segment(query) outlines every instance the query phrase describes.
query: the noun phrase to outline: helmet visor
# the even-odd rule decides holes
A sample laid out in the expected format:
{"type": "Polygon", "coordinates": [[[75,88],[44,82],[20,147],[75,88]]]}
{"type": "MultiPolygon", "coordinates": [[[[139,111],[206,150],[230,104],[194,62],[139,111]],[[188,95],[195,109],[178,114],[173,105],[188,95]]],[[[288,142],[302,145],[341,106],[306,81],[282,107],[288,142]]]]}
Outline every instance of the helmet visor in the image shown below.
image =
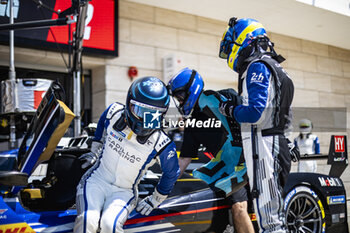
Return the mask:
{"type": "Polygon", "coordinates": [[[130,105],[129,103],[130,111],[134,117],[138,118],[137,119],[142,121],[144,118],[145,114],[149,114],[158,112],[162,114],[166,112],[167,110],[167,108],[163,108],[146,104],[134,100],[130,100],[130,105]]]}
{"type": "Polygon", "coordinates": [[[184,105],[182,104],[186,101],[187,95],[186,91],[177,91],[179,92],[175,92],[174,95],[174,100],[175,98],[177,102],[181,105],[184,105]]]}
{"type": "Polygon", "coordinates": [[[175,92],[174,92],[172,96],[176,107],[179,111],[180,113],[184,115],[183,106],[184,106],[186,102],[188,97],[188,93],[184,90],[180,90],[175,92]]]}
{"type": "Polygon", "coordinates": [[[230,54],[232,45],[233,43],[233,28],[229,27],[228,27],[224,33],[222,37],[222,39],[220,43],[220,47],[219,56],[220,58],[227,59],[229,54],[230,54]]]}

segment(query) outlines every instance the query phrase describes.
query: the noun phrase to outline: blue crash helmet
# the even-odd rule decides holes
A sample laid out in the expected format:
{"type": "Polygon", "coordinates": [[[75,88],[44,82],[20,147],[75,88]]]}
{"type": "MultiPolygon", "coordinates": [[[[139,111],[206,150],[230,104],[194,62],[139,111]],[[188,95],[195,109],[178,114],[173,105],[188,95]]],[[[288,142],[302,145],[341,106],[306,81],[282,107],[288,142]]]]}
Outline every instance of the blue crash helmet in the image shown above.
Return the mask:
{"type": "Polygon", "coordinates": [[[154,128],[144,128],[144,120],[145,114],[159,114],[161,121],[168,109],[170,100],[167,88],[163,82],[157,78],[153,77],[143,77],[145,78],[140,78],[133,82],[128,91],[127,96],[125,112],[126,119],[127,123],[133,132],[139,136],[147,136],[155,130],[154,128]]]}
{"type": "Polygon", "coordinates": [[[230,19],[228,27],[224,33],[220,44],[220,48],[219,57],[225,59],[227,59],[227,63],[230,68],[237,72],[237,61],[241,51],[245,48],[255,39],[259,36],[266,36],[266,31],[263,25],[256,20],[248,18],[238,19],[234,17],[230,19]]]}
{"type": "Polygon", "coordinates": [[[184,68],[175,75],[169,82],[168,87],[169,91],[172,96],[177,107],[179,111],[184,117],[188,117],[192,112],[194,107],[197,102],[200,95],[203,89],[204,85],[203,79],[202,79],[201,75],[194,70],[188,68],[184,68]]]}

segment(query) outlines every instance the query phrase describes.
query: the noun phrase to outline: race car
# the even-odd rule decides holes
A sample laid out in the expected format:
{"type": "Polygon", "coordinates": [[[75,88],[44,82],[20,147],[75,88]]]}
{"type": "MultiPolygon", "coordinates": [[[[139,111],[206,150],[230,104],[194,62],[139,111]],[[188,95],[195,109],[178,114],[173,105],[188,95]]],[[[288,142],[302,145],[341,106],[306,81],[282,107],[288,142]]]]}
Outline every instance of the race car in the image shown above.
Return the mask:
{"type": "MultiPolygon", "coordinates": [[[[75,115],[64,104],[60,86],[53,84],[47,92],[18,150],[5,151],[0,154],[0,233],[57,232],[72,232],[76,215],[75,202],[76,187],[84,171],[78,157],[88,151],[92,138],[88,133],[84,136],[67,139],[66,143],[62,143],[62,137],[75,115]]],[[[210,189],[204,182],[185,173],[178,180],[168,198],[148,216],[143,216],[133,210],[124,226],[125,232],[205,232],[208,228],[215,229],[217,223],[216,218],[221,218],[220,224],[230,224],[230,218],[228,214],[231,206],[224,196],[210,189]]],[[[346,200],[346,194],[342,180],[338,177],[319,174],[305,173],[291,173],[284,191],[287,225],[290,232],[348,232],[346,200]]],[[[152,192],[159,179],[160,173],[159,167],[154,166],[146,174],[140,184],[139,188],[141,197],[148,195],[152,192]]],[[[251,213],[252,222],[256,221],[255,215],[251,213]]]]}

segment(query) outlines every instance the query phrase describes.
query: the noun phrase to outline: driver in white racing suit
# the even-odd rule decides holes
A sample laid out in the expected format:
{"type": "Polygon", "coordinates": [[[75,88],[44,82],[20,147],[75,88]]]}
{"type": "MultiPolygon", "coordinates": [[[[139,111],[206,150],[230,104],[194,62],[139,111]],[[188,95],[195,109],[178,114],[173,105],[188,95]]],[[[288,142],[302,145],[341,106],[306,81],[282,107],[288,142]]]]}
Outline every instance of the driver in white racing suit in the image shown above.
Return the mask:
{"type": "MultiPolygon", "coordinates": [[[[294,140],[294,144],[299,147],[301,156],[306,157],[310,155],[319,154],[320,154],[320,144],[319,139],[316,135],[312,133],[312,127],[313,129],[312,122],[308,119],[301,119],[299,124],[299,128],[300,134],[294,140]]],[[[299,161],[298,166],[298,172],[309,172],[316,173],[317,169],[317,162],[314,160],[302,160],[304,161],[299,161]]]]}
{"type": "Polygon", "coordinates": [[[129,89],[126,104],[114,103],[107,108],[100,117],[90,153],[82,155],[80,159],[85,163],[81,166],[85,167],[93,163],[92,167],[84,174],[77,188],[77,216],[74,228],[74,233],[94,233],[98,231],[105,233],[123,232],[123,226],[128,216],[134,208],[144,215],[149,215],[151,211],[162,203],[173,188],[179,174],[179,168],[175,145],[161,129],[152,127],[148,128],[144,127],[144,118],[149,117],[151,123],[158,119],[160,123],[169,106],[169,96],[166,88],[162,81],[153,77],[144,77],[136,80],[129,89]],[[138,183],[147,170],[157,159],[160,163],[163,174],[152,195],[138,202],[138,183]]]}

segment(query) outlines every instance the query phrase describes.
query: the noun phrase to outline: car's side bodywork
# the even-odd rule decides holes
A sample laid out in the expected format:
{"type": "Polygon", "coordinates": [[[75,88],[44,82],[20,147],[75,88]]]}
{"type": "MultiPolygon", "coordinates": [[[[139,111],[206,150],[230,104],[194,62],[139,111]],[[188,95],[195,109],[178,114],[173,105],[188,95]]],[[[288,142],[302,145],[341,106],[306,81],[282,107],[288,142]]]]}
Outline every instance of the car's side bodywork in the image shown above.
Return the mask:
{"type": "MultiPolygon", "coordinates": [[[[229,202],[221,196],[218,196],[201,181],[195,180],[189,177],[184,177],[177,182],[171,195],[159,208],[152,212],[150,216],[143,216],[138,213],[133,211],[125,225],[125,232],[162,232],[166,231],[193,232],[198,232],[206,230],[212,224],[212,220],[215,214],[229,216],[221,213],[224,211],[228,212],[230,208],[229,202]]],[[[320,207],[322,222],[321,230],[315,232],[347,232],[347,217],[344,188],[340,179],[319,174],[302,174],[305,176],[300,176],[296,173],[292,173],[285,191],[285,204],[287,206],[294,196],[307,188],[319,198],[314,198],[320,207]],[[331,182],[341,182],[334,186],[324,186],[323,180],[328,180],[331,182]]],[[[35,203],[31,203],[32,212],[23,208],[22,203],[18,198],[4,198],[0,197],[0,230],[13,229],[19,226],[28,229],[30,228],[37,232],[53,230],[52,232],[71,232],[76,214],[74,207],[61,210],[55,210],[51,208],[46,209],[42,206],[40,211],[35,203]]],[[[144,195],[148,194],[152,189],[158,180],[157,176],[153,172],[150,178],[145,178],[140,186],[140,192],[144,195]]],[[[57,190],[58,192],[63,193],[63,190],[57,190]]]]}

